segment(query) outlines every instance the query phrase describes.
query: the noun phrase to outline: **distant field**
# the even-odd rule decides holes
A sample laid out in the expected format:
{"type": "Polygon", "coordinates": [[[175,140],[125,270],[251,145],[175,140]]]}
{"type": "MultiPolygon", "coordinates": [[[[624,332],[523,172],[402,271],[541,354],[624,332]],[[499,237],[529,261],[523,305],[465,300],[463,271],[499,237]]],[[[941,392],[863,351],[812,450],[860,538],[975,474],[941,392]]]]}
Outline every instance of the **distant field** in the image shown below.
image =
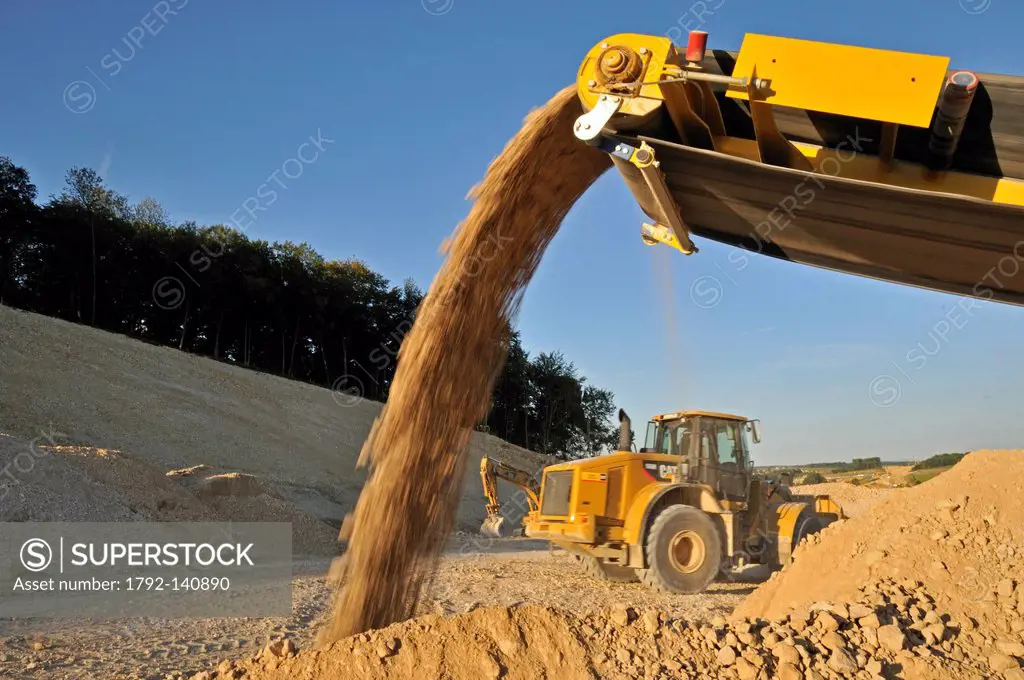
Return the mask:
{"type": "Polygon", "coordinates": [[[947,467],[934,468],[912,472],[906,475],[906,479],[909,485],[914,485],[922,483],[931,479],[952,468],[952,466],[947,467]]]}
{"type": "Polygon", "coordinates": [[[784,467],[778,466],[759,468],[760,472],[772,476],[789,471],[793,476],[795,483],[821,483],[821,480],[815,480],[815,475],[820,475],[825,482],[848,483],[871,488],[887,488],[913,486],[924,482],[953,467],[945,466],[914,471],[915,461],[901,461],[892,463],[883,463],[881,467],[859,470],[842,469],[841,464],[818,463],[800,466],[792,466],[784,467]]]}

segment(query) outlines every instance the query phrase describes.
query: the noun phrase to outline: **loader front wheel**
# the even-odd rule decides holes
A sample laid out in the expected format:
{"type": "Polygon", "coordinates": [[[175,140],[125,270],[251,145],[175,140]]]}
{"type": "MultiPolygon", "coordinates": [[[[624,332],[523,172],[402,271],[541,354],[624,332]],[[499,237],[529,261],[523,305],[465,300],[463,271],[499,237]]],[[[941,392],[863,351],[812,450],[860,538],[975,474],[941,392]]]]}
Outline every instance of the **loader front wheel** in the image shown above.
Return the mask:
{"type": "Polygon", "coordinates": [[[575,554],[574,559],[581,564],[586,572],[591,576],[599,580],[615,582],[633,582],[639,580],[635,569],[628,567],[606,564],[592,556],[575,554]]]}
{"type": "Polygon", "coordinates": [[[645,545],[645,552],[648,568],[642,571],[642,579],[645,585],[661,591],[680,594],[692,594],[704,591],[718,574],[722,557],[721,539],[718,531],[706,513],[688,506],[676,505],[665,508],[657,515],[648,533],[645,545]]]}

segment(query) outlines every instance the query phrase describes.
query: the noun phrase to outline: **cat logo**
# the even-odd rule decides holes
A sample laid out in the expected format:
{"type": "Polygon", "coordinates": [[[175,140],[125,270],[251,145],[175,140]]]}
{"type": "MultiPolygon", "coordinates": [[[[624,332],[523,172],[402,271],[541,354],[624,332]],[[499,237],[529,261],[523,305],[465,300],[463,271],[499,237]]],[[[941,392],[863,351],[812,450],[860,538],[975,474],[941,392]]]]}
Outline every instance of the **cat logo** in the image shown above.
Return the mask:
{"type": "Polygon", "coordinates": [[[644,463],[644,469],[652,479],[660,481],[671,481],[675,478],[676,465],[670,464],[662,464],[650,462],[644,463]]]}
{"type": "Polygon", "coordinates": [[[582,481],[605,482],[607,481],[607,474],[605,473],[585,472],[581,474],[582,481]]]}

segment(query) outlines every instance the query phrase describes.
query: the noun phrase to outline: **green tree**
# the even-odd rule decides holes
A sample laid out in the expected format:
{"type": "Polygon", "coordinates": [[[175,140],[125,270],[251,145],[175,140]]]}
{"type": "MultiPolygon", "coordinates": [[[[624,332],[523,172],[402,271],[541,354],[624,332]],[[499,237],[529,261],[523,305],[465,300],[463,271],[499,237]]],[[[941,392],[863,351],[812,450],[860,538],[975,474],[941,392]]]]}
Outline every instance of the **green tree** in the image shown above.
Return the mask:
{"type": "Polygon", "coordinates": [[[97,253],[97,222],[117,218],[122,219],[130,217],[130,211],[126,197],[104,186],[103,180],[97,172],[89,168],[73,167],[66,175],[64,191],[54,200],[58,204],[84,212],[87,216],[90,232],[92,270],[91,293],[92,298],[90,324],[96,325],[99,259],[97,253]]]}
{"type": "Polygon", "coordinates": [[[137,224],[150,227],[163,228],[167,228],[172,224],[169,215],[162,205],[154,199],[150,197],[145,197],[130,209],[131,218],[137,224]]]}
{"type": "MultiPolygon", "coordinates": [[[[329,387],[349,375],[359,379],[364,398],[387,400],[403,343],[419,311],[424,294],[410,279],[397,286],[357,259],[327,261],[306,243],[257,241],[226,225],[172,224],[166,211],[154,198],[146,197],[133,206],[89,168],[74,168],[67,173],[64,190],[40,208],[27,171],[0,156],[0,301],[34,312],[76,321],[220,360],[329,387]],[[170,296],[163,295],[163,285],[174,283],[170,296]]],[[[502,343],[494,348],[505,360],[495,384],[487,425],[491,431],[512,443],[565,458],[591,454],[614,445],[617,429],[610,421],[615,411],[613,394],[592,385],[561,352],[531,356],[510,326],[502,343]]]]}
{"type": "MultiPolygon", "coordinates": [[[[599,388],[592,385],[584,385],[581,397],[581,408],[583,419],[580,429],[582,441],[576,444],[575,448],[586,455],[594,455],[606,450],[614,450],[618,442],[619,429],[612,425],[611,421],[616,412],[614,395],[611,391],[599,388]]],[[[586,378],[580,378],[581,384],[585,382],[586,378]]]]}
{"type": "Polygon", "coordinates": [[[15,294],[18,262],[28,244],[36,215],[35,201],[37,190],[29,179],[29,174],[25,169],[15,165],[8,157],[0,156],[0,304],[15,294]]]}
{"type": "Polygon", "coordinates": [[[538,354],[530,366],[531,378],[535,388],[534,397],[539,428],[533,441],[535,449],[547,454],[568,458],[576,434],[574,426],[582,421],[582,400],[579,380],[575,366],[560,352],[538,354]]]}

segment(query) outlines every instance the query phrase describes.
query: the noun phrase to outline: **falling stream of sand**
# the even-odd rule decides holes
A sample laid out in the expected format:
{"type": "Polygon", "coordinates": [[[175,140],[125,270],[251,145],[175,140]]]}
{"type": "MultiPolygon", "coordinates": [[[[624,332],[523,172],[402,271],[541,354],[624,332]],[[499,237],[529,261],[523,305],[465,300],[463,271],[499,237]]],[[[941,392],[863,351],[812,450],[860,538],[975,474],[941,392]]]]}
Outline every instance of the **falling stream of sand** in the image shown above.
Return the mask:
{"type": "Polygon", "coordinates": [[[370,434],[362,454],[372,471],[342,537],[350,540],[346,556],[336,573],[343,585],[336,598],[332,620],[321,639],[327,642],[411,617],[424,582],[452,526],[466,460],[466,448],[473,428],[487,413],[494,381],[505,357],[503,343],[526,285],[530,281],[548,244],[577,198],[611,165],[608,156],[573,137],[573,122],[582,112],[574,87],[567,87],[527,117],[522,128],[490,166],[482,183],[471,192],[475,204],[447,247],[449,254],[420,308],[414,325],[403,344],[389,401],[370,434]]]}

